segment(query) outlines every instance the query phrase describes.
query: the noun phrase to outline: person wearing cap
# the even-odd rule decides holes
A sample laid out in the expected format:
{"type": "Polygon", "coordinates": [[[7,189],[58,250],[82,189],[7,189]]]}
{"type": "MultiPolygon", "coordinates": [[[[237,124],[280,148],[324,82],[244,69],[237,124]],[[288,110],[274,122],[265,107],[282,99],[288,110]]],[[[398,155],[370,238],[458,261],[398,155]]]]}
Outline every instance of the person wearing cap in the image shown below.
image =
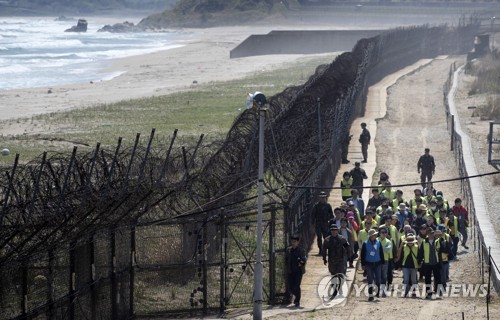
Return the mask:
{"type": "Polygon", "coordinates": [[[362,268],[367,274],[367,279],[369,298],[369,302],[374,300],[373,288],[376,287],[376,297],[380,297],[379,296],[381,281],[381,271],[384,264],[384,254],[382,246],[380,242],[377,237],[378,233],[375,229],[370,229],[368,233],[369,239],[362,243],[361,254],[361,262],[362,268]]]}
{"type": "Polygon", "coordinates": [[[317,203],[313,206],[311,214],[311,223],[314,225],[317,239],[317,243],[319,251],[319,255],[323,254],[321,253],[323,243],[323,239],[329,235],[329,220],[333,218],[333,211],[331,205],[327,201],[327,195],[323,190],[319,194],[319,199],[317,203]]]}
{"type": "Polygon", "coordinates": [[[358,189],[357,190],[360,198],[362,197],[363,191],[364,180],[369,178],[368,177],[364,169],[361,168],[361,164],[357,160],[353,169],[351,169],[350,173],[353,180],[353,186],[358,189]]]}
{"type": "Polygon", "coordinates": [[[365,211],[365,213],[368,209],[375,210],[381,205],[383,200],[380,196],[378,188],[372,188],[372,197],[368,200],[367,207],[365,211]]]}
{"type": "Polygon", "coordinates": [[[364,210],[364,204],[363,200],[358,198],[357,197],[357,190],[353,189],[352,191],[351,189],[352,198],[347,199],[346,203],[348,208],[347,211],[351,211],[354,213],[356,221],[359,225],[363,219],[364,217],[364,211],[363,212],[359,210],[358,206],[356,206],[356,202],[361,208],[361,210],[364,210]]]}
{"type": "Polygon", "coordinates": [[[370,133],[367,128],[367,124],[363,122],[362,124],[361,122],[362,133],[360,134],[359,141],[361,145],[362,152],[363,158],[363,163],[367,163],[368,149],[368,147],[370,143],[371,137],[370,133]]]}
{"type": "Polygon", "coordinates": [[[345,171],[340,182],[342,200],[345,201],[349,198],[351,197],[351,188],[353,184],[353,179],[349,171],[345,171]]]}
{"type": "Polygon", "coordinates": [[[438,210],[445,209],[443,210],[448,210],[449,208],[447,201],[446,202],[442,195],[443,194],[439,194],[435,197],[436,203],[436,209],[438,210]]]}
{"type": "Polygon", "coordinates": [[[300,236],[295,234],[290,237],[290,246],[286,248],[285,255],[285,265],[287,274],[288,286],[289,291],[286,295],[291,298],[291,294],[295,297],[294,302],[294,306],[299,307],[300,306],[301,292],[301,287],[300,287],[303,275],[305,272],[305,266],[307,259],[307,255],[305,249],[299,245],[300,241],[300,236]]]}
{"type": "Polygon", "coordinates": [[[393,212],[397,212],[401,204],[406,204],[405,200],[403,198],[403,191],[399,189],[397,189],[396,192],[396,196],[392,201],[392,208],[393,212]]]}
{"type": "Polygon", "coordinates": [[[432,155],[430,155],[430,150],[429,148],[425,148],[424,153],[419,159],[417,163],[417,170],[420,175],[421,173],[420,180],[421,178],[422,189],[423,187],[424,189],[426,180],[431,182],[434,172],[435,174],[435,164],[434,159],[432,155]]]}
{"type": "Polygon", "coordinates": [[[439,196],[441,196],[443,199],[443,204],[447,207],[445,208],[450,208],[448,200],[444,198],[443,192],[441,191],[437,191],[436,193],[436,197],[439,196]]]}
{"type": "Polygon", "coordinates": [[[462,235],[462,246],[466,249],[468,249],[467,243],[468,235],[467,231],[469,224],[469,218],[467,210],[463,205],[462,207],[462,201],[459,197],[455,199],[455,204],[452,208],[454,215],[457,217],[458,221],[458,225],[459,231],[462,235]]]}
{"type": "Polygon", "coordinates": [[[409,233],[404,240],[403,245],[399,248],[397,256],[395,259],[396,262],[399,262],[402,268],[403,272],[404,297],[407,297],[411,289],[412,292],[412,297],[416,297],[416,293],[415,290],[418,290],[417,269],[419,266],[417,259],[418,255],[418,251],[417,241],[413,234],[409,233]]]}
{"type": "Polygon", "coordinates": [[[379,228],[379,240],[381,244],[383,250],[384,258],[384,263],[381,269],[381,277],[382,293],[382,297],[385,297],[386,295],[385,289],[392,286],[393,278],[393,260],[395,255],[395,251],[397,247],[393,239],[389,238],[389,234],[388,230],[385,225],[379,228]]]}
{"type": "Polygon", "coordinates": [[[426,295],[426,299],[432,299],[432,293],[438,293],[438,287],[441,283],[441,252],[442,254],[441,242],[437,241],[434,236],[434,230],[431,228],[427,228],[427,236],[420,245],[417,260],[422,266],[422,270],[424,275],[426,287],[427,294],[426,295]],[[432,276],[434,279],[434,287],[431,286],[432,282],[432,276]]]}
{"type": "Polygon", "coordinates": [[[445,227],[442,225],[438,225],[438,228],[435,230],[434,235],[436,239],[440,243],[441,251],[441,260],[440,264],[441,264],[440,268],[441,272],[441,282],[438,289],[438,294],[441,296],[443,292],[446,292],[447,280],[449,277],[449,256],[452,250],[451,245],[449,241],[449,236],[445,232],[445,227]]]}
{"type": "Polygon", "coordinates": [[[348,255],[349,249],[349,244],[347,240],[339,234],[339,229],[334,223],[330,228],[331,235],[324,240],[323,245],[322,253],[324,264],[327,265],[328,263],[328,268],[331,275],[341,274],[345,275],[346,271],[345,266],[345,259],[348,255]]]}

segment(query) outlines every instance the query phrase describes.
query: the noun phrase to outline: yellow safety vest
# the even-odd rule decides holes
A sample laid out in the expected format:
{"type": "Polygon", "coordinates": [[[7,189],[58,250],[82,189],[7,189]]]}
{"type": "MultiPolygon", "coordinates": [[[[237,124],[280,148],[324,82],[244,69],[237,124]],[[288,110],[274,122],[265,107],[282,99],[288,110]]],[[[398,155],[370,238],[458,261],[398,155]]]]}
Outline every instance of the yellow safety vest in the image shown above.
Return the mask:
{"type": "Polygon", "coordinates": [[[417,268],[418,268],[417,256],[418,254],[418,247],[414,244],[411,250],[413,253],[412,255],[410,252],[410,248],[406,243],[403,248],[403,253],[402,266],[404,266],[407,258],[411,255],[414,263],[414,267],[417,268]]]}
{"type": "Polygon", "coordinates": [[[394,213],[398,212],[399,208],[399,206],[401,203],[405,203],[404,199],[401,200],[401,202],[396,198],[392,200],[392,208],[394,213]]]}
{"type": "Polygon", "coordinates": [[[359,233],[359,238],[362,244],[363,243],[369,238],[368,231],[365,231],[367,230],[363,228],[359,233]]]}
{"type": "MultiPolygon", "coordinates": [[[[391,259],[393,259],[393,248],[392,248],[388,251],[384,251],[384,260],[387,261],[391,259]]],[[[394,244],[391,240],[386,238],[382,240],[382,239],[379,238],[379,240],[383,247],[387,247],[388,245],[389,244],[394,245],[394,244]]]]}
{"type": "Polygon", "coordinates": [[[393,242],[397,244],[398,244],[400,239],[400,235],[396,227],[392,225],[391,225],[387,228],[389,228],[389,232],[391,236],[391,240],[395,241],[393,242]]]}
{"type": "Polygon", "coordinates": [[[396,196],[396,191],[392,189],[389,192],[386,188],[385,190],[383,190],[381,194],[383,198],[387,199],[392,202],[396,196]]]}
{"type": "MultiPolygon", "coordinates": [[[[372,219],[372,228],[374,228],[378,226],[378,222],[374,219],[372,219]]],[[[361,224],[361,228],[364,229],[365,229],[365,221],[367,220],[363,220],[361,224]]]]}
{"type": "MultiPolygon", "coordinates": [[[[458,237],[458,221],[457,217],[453,216],[453,228],[449,226],[447,227],[450,228],[450,235],[453,235],[455,238],[458,237]]],[[[449,223],[451,221],[448,221],[448,225],[449,223]]]]}
{"type": "Polygon", "coordinates": [[[352,178],[351,178],[347,180],[343,179],[341,180],[342,192],[342,197],[351,197],[351,187],[346,187],[344,186],[348,185],[352,186],[353,180],[352,178]]]}
{"type": "MultiPolygon", "coordinates": [[[[443,252],[441,253],[442,261],[444,262],[448,261],[448,255],[450,254],[443,252]]],[[[443,233],[444,239],[444,240],[449,241],[449,235],[447,233],[443,233]]]]}
{"type": "MultiPolygon", "coordinates": [[[[424,252],[424,263],[428,264],[430,259],[430,246],[429,242],[424,240],[422,246],[423,244],[424,252]]],[[[434,239],[434,244],[435,248],[434,253],[436,258],[436,262],[439,262],[439,254],[438,254],[440,246],[440,242],[436,241],[436,239],[434,239]]]]}

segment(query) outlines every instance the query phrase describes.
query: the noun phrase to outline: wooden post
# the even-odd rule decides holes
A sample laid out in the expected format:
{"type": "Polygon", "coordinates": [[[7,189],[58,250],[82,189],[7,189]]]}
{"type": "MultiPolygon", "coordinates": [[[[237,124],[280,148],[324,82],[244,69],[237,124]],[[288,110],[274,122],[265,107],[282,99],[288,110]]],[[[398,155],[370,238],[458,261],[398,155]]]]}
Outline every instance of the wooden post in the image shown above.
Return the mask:
{"type": "Polygon", "coordinates": [[[111,287],[111,298],[110,296],[111,302],[111,319],[118,319],[117,293],[118,293],[117,287],[118,287],[116,271],[117,266],[116,265],[116,247],[115,228],[111,232],[110,238],[111,254],[110,259],[111,259],[110,263],[111,267],[110,273],[111,287]]]}
{"type": "Polygon", "coordinates": [[[455,131],[455,126],[454,115],[451,115],[451,149],[449,150],[454,151],[454,147],[455,131]]]}
{"type": "Polygon", "coordinates": [[[69,279],[69,287],[68,294],[69,292],[68,313],[68,319],[73,320],[75,317],[75,311],[74,304],[75,300],[76,284],[76,247],[77,243],[73,240],[70,244],[69,253],[69,262],[70,266],[69,279]]]}
{"type": "Polygon", "coordinates": [[[269,287],[270,285],[269,292],[269,299],[268,304],[274,304],[276,295],[276,270],[275,247],[275,232],[276,214],[276,210],[274,206],[271,209],[271,218],[269,232],[269,287]]]}
{"type": "Polygon", "coordinates": [[[129,318],[133,318],[135,313],[134,308],[134,296],[135,276],[136,254],[136,231],[137,219],[133,225],[132,225],[130,233],[131,241],[129,270],[130,274],[130,283],[129,288],[130,292],[129,307],[129,318]]]}
{"type": "Polygon", "coordinates": [[[221,313],[225,311],[225,300],[226,294],[225,290],[226,284],[226,265],[227,245],[226,226],[225,221],[225,217],[224,208],[222,208],[220,215],[220,235],[221,239],[220,258],[220,304],[219,309],[221,313]]]}

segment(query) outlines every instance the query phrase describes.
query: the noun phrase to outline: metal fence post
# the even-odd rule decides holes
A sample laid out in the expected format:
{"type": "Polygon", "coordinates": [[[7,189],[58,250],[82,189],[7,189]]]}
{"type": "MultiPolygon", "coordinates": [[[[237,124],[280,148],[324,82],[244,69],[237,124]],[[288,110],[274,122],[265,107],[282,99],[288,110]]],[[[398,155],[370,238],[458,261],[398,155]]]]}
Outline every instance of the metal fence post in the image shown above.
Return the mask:
{"type": "Polygon", "coordinates": [[[219,309],[221,313],[225,311],[225,307],[226,289],[225,291],[226,283],[226,266],[227,244],[226,229],[224,208],[222,208],[220,215],[220,232],[221,238],[220,271],[220,304],[219,309]]]}
{"type": "Polygon", "coordinates": [[[68,315],[68,319],[75,319],[75,311],[74,304],[75,300],[76,284],[76,247],[77,243],[74,241],[70,243],[69,254],[69,262],[70,266],[69,279],[69,296],[68,315]]]}
{"type": "Polygon", "coordinates": [[[116,270],[117,268],[116,263],[116,244],[115,229],[112,229],[110,237],[110,246],[111,254],[110,259],[111,259],[110,263],[111,267],[110,273],[111,287],[111,317],[113,319],[117,319],[118,317],[117,295],[118,289],[116,270]]]}
{"type": "Polygon", "coordinates": [[[207,219],[204,219],[203,223],[202,242],[202,257],[203,261],[202,265],[203,279],[202,277],[203,287],[203,314],[205,315],[207,314],[208,302],[208,281],[207,276],[208,272],[207,267],[207,248],[208,236],[207,219]]]}
{"type": "Polygon", "coordinates": [[[276,290],[276,270],[275,247],[275,236],[276,210],[274,206],[272,206],[271,211],[271,218],[269,232],[269,287],[270,285],[269,292],[269,299],[268,304],[275,304],[276,290]]]}
{"type": "Polygon", "coordinates": [[[25,266],[22,269],[22,295],[21,306],[22,314],[24,317],[27,313],[28,311],[28,268],[29,267],[25,266]]]}
{"type": "Polygon", "coordinates": [[[487,295],[486,299],[487,305],[487,319],[489,320],[489,308],[491,288],[491,264],[492,266],[491,259],[491,247],[488,247],[488,264],[489,262],[488,269],[488,278],[487,295]]]}
{"type": "Polygon", "coordinates": [[[454,115],[451,115],[451,139],[450,144],[451,142],[451,151],[454,151],[454,147],[455,131],[455,126],[454,115]]]}
{"type": "Polygon", "coordinates": [[[134,306],[134,296],[135,276],[136,254],[136,231],[137,219],[131,227],[130,235],[131,239],[130,256],[129,266],[130,278],[129,292],[130,296],[129,307],[129,315],[131,319],[134,315],[135,311],[134,306]]]}

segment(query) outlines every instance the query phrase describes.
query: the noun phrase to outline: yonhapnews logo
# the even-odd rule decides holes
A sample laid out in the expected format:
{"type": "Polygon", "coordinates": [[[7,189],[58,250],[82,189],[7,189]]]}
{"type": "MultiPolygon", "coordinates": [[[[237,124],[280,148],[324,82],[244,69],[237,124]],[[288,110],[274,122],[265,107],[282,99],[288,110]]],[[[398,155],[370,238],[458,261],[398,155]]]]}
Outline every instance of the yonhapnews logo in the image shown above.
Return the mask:
{"type": "Polygon", "coordinates": [[[344,305],[346,301],[349,294],[349,288],[346,279],[346,275],[338,273],[340,274],[331,275],[323,277],[320,281],[317,288],[318,295],[320,299],[323,306],[328,307],[332,307],[338,305],[344,305]]]}

